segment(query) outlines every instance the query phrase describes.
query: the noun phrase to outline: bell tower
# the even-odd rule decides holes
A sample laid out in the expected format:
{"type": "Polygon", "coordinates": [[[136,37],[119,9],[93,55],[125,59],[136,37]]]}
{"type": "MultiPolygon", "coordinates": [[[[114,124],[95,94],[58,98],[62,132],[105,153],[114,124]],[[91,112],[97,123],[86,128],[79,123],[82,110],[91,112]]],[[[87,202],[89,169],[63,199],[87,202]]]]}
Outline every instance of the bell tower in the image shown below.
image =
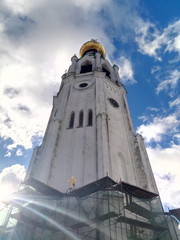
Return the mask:
{"type": "Polygon", "coordinates": [[[80,58],[74,55],[71,59],[71,65],[67,73],[62,76],[61,86],[58,93],[53,99],[53,106],[46,132],[41,146],[35,149],[28,171],[26,178],[32,177],[59,191],[64,192],[68,190],[68,179],[72,176],[77,177],[76,187],[80,187],[104,177],[108,176],[115,181],[121,180],[126,182],[153,192],[158,193],[142,137],[134,132],[133,126],[126,98],[126,90],[120,80],[118,72],[119,68],[115,65],[111,65],[106,58],[106,53],[104,48],[98,41],[92,40],[82,45],[80,52],[80,58]]]}
{"type": "Polygon", "coordinates": [[[142,137],[135,133],[132,122],[126,98],[127,91],[121,82],[118,72],[118,66],[111,64],[106,58],[105,48],[97,41],[91,40],[82,45],[79,58],[74,55],[71,59],[71,64],[67,72],[62,77],[61,85],[57,94],[53,99],[53,106],[42,144],[35,149],[29,166],[24,184],[24,189],[15,194],[14,208],[19,208],[9,217],[18,220],[10,240],[35,240],[39,239],[46,240],[93,240],[157,240],[172,240],[157,189],[142,137]]]}

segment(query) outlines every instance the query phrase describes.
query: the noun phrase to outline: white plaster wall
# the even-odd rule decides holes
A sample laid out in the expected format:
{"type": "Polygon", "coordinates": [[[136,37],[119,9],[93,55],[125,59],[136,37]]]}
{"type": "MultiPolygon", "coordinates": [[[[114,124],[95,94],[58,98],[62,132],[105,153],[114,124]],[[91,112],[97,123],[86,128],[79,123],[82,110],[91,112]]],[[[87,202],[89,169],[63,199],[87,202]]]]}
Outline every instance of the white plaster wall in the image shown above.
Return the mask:
{"type": "MultiPolygon", "coordinates": [[[[56,189],[65,192],[69,186],[68,180],[73,176],[77,179],[76,188],[80,187],[108,175],[115,181],[121,180],[146,189],[152,191],[157,192],[156,186],[145,148],[141,139],[135,135],[131,118],[125,96],[126,91],[123,85],[118,86],[112,81],[106,77],[104,72],[99,71],[96,71],[84,74],[71,74],[64,76],[60,91],[53,99],[53,107],[42,145],[34,152],[28,172],[27,177],[31,176],[56,189]],[[87,126],[87,115],[90,108],[93,112],[93,126],[87,126]],[[75,111],[75,121],[73,129],[68,129],[70,117],[72,111],[75,111]],[[82,128],[78,128],[79,114],[82,109],[84,113],[84,122],[82,128]],[[115,108],[109,103],[108,98],[113,98],[119,103],[119,107],[115,108]],[[88,87],[80,89],[79,84],[84,82],[88,83],[88,87]]],[[[112,73],[113,69],[107,60],[101,60],[102,64],[107,64],[112,73]]],[[[82,58],[77,65],[77,71],[80,72],[80,64],[85,61],[82,58]]],[[[86,55],[84,58],[86,60],[91,58],[93,65],[95,65],[95,59],[86,55]]]]}
{"type": "Polygon", "coordinates": [[[143,170],[146,179],[144,180],[146,181],[142,182],[139,183],[141,187],[147,189],[152,192],[158,193],[158,190],[155,181],[151,166],[149,160],[147,153],[142,136],[138,134],[137,133],[136,138],[138,143],[139,151],[139,155],[140,155],[138,159],[139,160],[139,164],[141,167],[141,173],[143,170]],[[144,185],[145,184],[147,185],[144,185]]]}
{"type": "Polygon", "coordinates": [[[123,86],[119,87],[105,77],[104,88],[98,92],[103,92],[104,100],[101,108],[105,112],[104,116],[105,116],[103,127],[104,141],[107,145],[103,147],[104,169],[104,175],[107,173],[113,180],[117,181],[121,180],[140,187],[150,191],[158,193],[156,185],[152,171],[146,151],[143,140],[139,135],[136,136],[134,132],[133,126],[128,107],[125,97],[126,92],[123,86]],[[119,103],[119,107],[115,108],[109,103],[108,98],[113,98],[119,103]]]}
{"type": "Polygon", "coordinates": [[[130,132],[128,123],[127,118],[125,114],[125,110],[122,101],[125,91],[123,87],[119,87],[114,84],[107,79],[105,85],[105,95],[106,109],[108,117],[107,125],[109,148],[110,154],[109,165],[111,165],[109,175],[116,181],[120,180],[128,182],[132,184],[136,184],[134,171],[132,165],[132,156],[129,135],[132,135],[132,132],[130,132]],[[118,108],[115,108],[109,103],[108,98],[113,98],[118,102],[119,106],[118,108]]]}
{"type": "MultiPolygon", "coordinates": [[[[95,84],[92,83],[94,82],[92,74],[84,74],[84,77],[80,76],[72,80],[70,89],[69,96],[65,105],[61,108],[65,108],[63,115],[64,116],[61,123],[61,127],[58,136],[58,131],[53,133],[55,139],[57,139],[56,143],[52,142],[47,143],[45,149],[54,148],[54,151],[51,150],[51,156],[48,156],[51,161],[48,175],[46,181],[47,184],[61,191],[66,191],[69,186],[68,180],[72,176],[76,177],[77,179],[76,187],[80,187],[84,185],[93,181],[97,180],[96,159],[96,135],[95,112],[95,104],[94,100],[95,96],[95,84]],[[93,126],[87,126],[87,115],[89,109],[93,109],[93,126]],[[73,130],[68,128],[69,123],[70,115],[73,110],[75,113],[75,122],[73,130]],[[79,114],[82,109],[84,113],[84,119],[83,128],[78,127],[79,114]],[[83,82],[87,82],[91,85],[86,89],[78,89],[73,86],[77,86],[83,82]]],[[[55,122],[51,122],[51,125],[55,125],[55,122]]],[[[58,110],[59,114],[62,111],[58,110]]],[[[47,160],[42,159],[42,162],[47,160]]],[[[63,87],[66,88],[66,85],[63,87]]]]}

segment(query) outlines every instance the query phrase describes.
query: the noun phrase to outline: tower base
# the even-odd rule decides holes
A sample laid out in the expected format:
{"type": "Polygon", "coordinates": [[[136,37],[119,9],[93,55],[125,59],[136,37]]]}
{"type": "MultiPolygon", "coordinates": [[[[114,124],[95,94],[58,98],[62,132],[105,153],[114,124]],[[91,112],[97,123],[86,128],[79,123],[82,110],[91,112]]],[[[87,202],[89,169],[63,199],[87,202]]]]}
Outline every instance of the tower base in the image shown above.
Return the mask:
{"type": "Polygon", "coordinates": [[[117,183],[108,177],[106,177],[78,189],[71,189],[66,193],[61,193],[45,185],[34,179],[28,180],[23,190],[20,191],[14,195],[13,208],[19,211],[13,210],[10,215],[11,221],[13,220],[15,224],[13,231],[4,233],[4,238],[0,238],[4,240],[64,240],[78,239],[89,240],[95,239],[98,240],[162,240],[171,240],[166,218],[163,211],[159,196],[155,194],[136,187],[123,182],[117,183]]]}

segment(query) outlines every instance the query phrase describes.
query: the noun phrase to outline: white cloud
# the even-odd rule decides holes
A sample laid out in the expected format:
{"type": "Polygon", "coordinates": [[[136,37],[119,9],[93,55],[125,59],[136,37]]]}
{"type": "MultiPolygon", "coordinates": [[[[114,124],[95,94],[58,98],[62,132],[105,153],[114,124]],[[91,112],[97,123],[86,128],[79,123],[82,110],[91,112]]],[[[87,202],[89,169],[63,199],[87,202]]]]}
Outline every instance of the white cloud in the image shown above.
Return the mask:
{"type": "Polygon", "coordinates": [[[9,151],[8,150],[4,157],[11,157],[11,152],[9,151]]]}
{"type": "Polygon", "coordinates": [[[166,80],[161,81],[158,85],[156,89],[156,92],[159,93],[159,92],[169,90],[169,95],[172,96],[173,96],[173,91],[176,87],[180,79],[180,71],[179,71],[176,69],[170,72],[169,73],[165,79],[166,80]]]}
{"type": "Polygon", "coordinates": [[[157,108],[153,107],[147,107],[147,110],[157,112],[159,110],[157,108]]]}
{"type": "Polygon", "coordinates": [[[174,139],[180,144],[180,133],[178,133],[174,135],[174,139]]]}
{"type": "Polygon", "coordinates": [[[169,52],[173,51],[178,53],[179,55],[180,53],[180,20],[178,20],[173,23],[169,24],[166,28],[164,28],[162,32],[159,31],[155,25],[149,22],[146,22],[140,21],[138,25],[137,24],[136,32],[137,36],[136,37],[136,41],[139,47],[139,49],[142,54],[146,54],[159,60],[161,60],[161,58],[159,54],[159,50],[163,49],[164,52],[169,51],[169,52]]]}
{"type": "Polygon", "coordinates": [[[19,164],[16,164],[9,167],[4,168],[0,174],[0,190],[1,194],[0,197],[0,201],[6,199],[7,196],[11,193],[17,191],[21,181],[23,181],[23,180],[25,176],[25,168],[24,166],[19,164]]]}
{"type": "Polygon", "coordinates": [[[169,24],[167,28],[164,31],[164,35],[166,36],[166,40],[167,46],[166,50],[172,52],[170,51],[174,51],[180,53],[180,20],[177,20],[176,22],[169,24]]]}
{"type": "MultiPolygon", "coordinates": [[[[180,108],[180,97],[178,97],[174,100],[169,102],[169,105],[172,109],[172,107],[177,106],[179,108],[180,108]]],[[[180,109],[179,109],[179,110],[180,110],[180,109]]]]}
{"type": "MultiPolygon", "coordinates": [[[[109,0],[89,1],[76,0],[72,2],[69,0],[63,1],[55,0],[52,2],[45,0],[39,1],[11,0],[5,0],[0,5],[2,10],[0,14],[1,23],[0,28],[0,50],[1,54],[0,65],[0,77],[1,81],[0,98],[0,137],[6,139],[10,138],[13,142],[8,147],[9,151],[21,144],[26,150],[32,147],[32,139],[36,136],[42,137],[46,126],[51,106],[52,97],[58,90],[60,81],[60,77],[69,66],[70,62],[71,56],[78,52],[82,44],[90,39],[94,38],[103,43],[111,59],[115,48],[111,42],[109,33],[107,35],[107,27],[111,23],[115,33],[123,41],[127,40],[133,31],[136,24],[136,20],[140,21],[136,10],[137,0],[132,4],[125,2],[118,4],[109,0]],[[107,14],[111,20],[105,18],[103,14],[107,14]],[[126,30],[126,34],[120,34],[126,30]]],[[[132,64],[127,58],[121,57],[119,61],[120,67],[120,75],[123,82],[135,83],[132,64]]]]}
{"type": "Polygon", "coordinates": [[[139,21],[136,28],[136,35],[135,39],[139,47],[139,51],[143,54],[146,54],[159,60],[161,60],[161,58],[157,56],[157,51],[161,46],[163,39],[155,25],[150,22],[139,21]]]}
{"type": "Polygon", "coordinates": [[[151,142],[152,141],[160,142],[161,141],[163,136],[166,135],[172,136],[172,135],[176,133],[179,122],[176,115],[174,114],[175,115],[170,115],[166,117],[155,117],[151,123],[143,124],[142,125],[138,127],[137,132],[141,134],[147,143],[151,142]]]}
{"type": "Polygon", "coordinates": [[[122,56],[122,58],[121,56],[118,62],[119,69],[120,79],[123,83],[136,83],[136,81],[134,79],[134,74],[132,66],[132,63],[126,58],[122,56]]]}
{"type": "Polygon", "coordinates": [[[157,65],[158,66],[153,66],[153,68],[151,70],[151,74],[153,74],[159,72],[161,69],[161,67],[157,65]]]}
{"type": "Polygon", "coordinates": [[[148,120],[148,116],[142,115],[143,116],[139,116],[138,119],[143,120],[141,121],[146,122],[148,120]]]}
{"type": "Polygon", "coordinates": [[[158,187],[163,204],[167,209],[167,207],[172,208],[179,208],[180,204],[180,192],[179,188],[180,184],[180,175],[179,171],[180,167],[180,146],[173,144],[171,147],[163,149],[159,147],[156,148],[152,148],[148,147],[147,150],[152,167],[158,187]]]}
{"type": "Polygon", "coordinates": [[[112,52],[114,48],[104,31],[102,22],[97,13],[101,8],[108,1],[104,0],[100,1],[87,1],[81,5],[81,0],[71,1],[56,1],[50,2],[46,0],[31,2],[16,0],[14,2],[7,0],[0,4],[2,10],[0,14],[0,18],[2,22],[0,26],[0,50],[1,54],[0,63],[0,77],[1,81],[0,98],[0,136],[4,139],[10,138],[13,143],[6,147],[11,150],[19,145],[23,146],[27,149],[32,147],[32,142],[34,137],[42,137],[47,123],[52,101],[52,97],[58,90],[60,81],[60,77],[69,66],[71,57],[75,53],[77,53],[82,44],[92,38],[97,38],[104,43],[108,51],[112,52]]]}
{"type": "Polygon", "coordinates": [[[0,184],[8,183],[15,184],[20,182],[24,179],[25,175],[25,168],[24,166],[19,164],[14,164],[16,165],[13,165],[9,167],[4,168],[0,174],[0,184]]]}
{"type": "Polygon", "coordinates": [[[94,0],[89,1],[79,0],[75,0],[74,2],[75,6],[83,8],[87,10],[91,9],[92,11],[96,11],[100,9],[104,3],[105,4],[107,2],[109,2],[109,0],[98,0],[100,1],[94,0]]]}
{"type": "Polygon", "coordinates": [[[19,148],[16,152],[17,157],[18,156],[22,156],[23,154],[22,150],[20,149],[19,148]]]}

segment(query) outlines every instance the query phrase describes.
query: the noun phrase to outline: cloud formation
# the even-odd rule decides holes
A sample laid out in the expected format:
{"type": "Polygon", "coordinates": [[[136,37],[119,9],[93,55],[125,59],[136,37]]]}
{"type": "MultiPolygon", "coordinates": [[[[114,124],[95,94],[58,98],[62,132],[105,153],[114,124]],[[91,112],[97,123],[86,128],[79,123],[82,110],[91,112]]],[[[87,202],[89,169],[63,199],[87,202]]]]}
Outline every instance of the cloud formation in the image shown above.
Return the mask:
{"type": "MultiPolygon", "coordinates": [[[[109,11],[111,19],[116,27],[118,19],[114,19],[114,13],[109,9],[110,4],[113,9],[118,8],[121,12],[120,16],[126,12],[130,17],[130,13],[135,12],[131,5],[121,2],[122,9],[117,5],[108,0],[92,1],[85,1],[82,5],[82,0],[70,1],[60,1],[56,0],[52,2],[45,0],[38,2],[29,2],[16,0],[12,2],[6,1],[1,2],[0,6],[2,10],[0,14],[1,23],[0,28],[0,50],[1,54],[0,63],[0,77],[1,81],[0,98],[0,136],[4,139],[11,139],[13,143],[8,146],[9,151],[21,144],[26,149],[32,148],[32,142],[34,138],[42,137],[47,123],[52,101],[52,97],[58,90],[59,84],[61,80],[60,77],[69,66],[71,56],[78,51],[81,45],[89,39],[96,38],[101,42],[102,41],[111,58],[115,49],[108,34],[105,32],[109,21],[103,16],[103,11],[109,11]]],[[[119,61],[122,78],[123,82],[134,82],[132,65],[130,61],[122,56],[119,61]]],[[[128,18],[126,17],[127,24],[130,29],[130,24],[128,18]]],[[[121,29],[124,24],[121,22],[121,29]]]]}
{"type": "Polygon", "coordinates": [[[146,54],[157,59],[157,60],[161,60],[162,59],[161,50],[163,54],[164,53],[169,52],[173,52],[177,53],[179,57],[180,55],[180,20],[178,20],[171,23],[165,28],[161,31],[156,27],[156,25],[150,22],[140,22],[136,29],[137,34],[136,39],[136,41],[139,47],[139,51],[143,54],[146,54]]]}
{"type": "Polygon", "coordinates": [[[19,164],[16,164],[9,167],[5,168],[4,168],[0,174],[0,184],[5,183],[15,184],[15,186],[18,182],[18,184],[24,179],[25,173],[25,168],[24,166],[19,164]]]}
{"type": "Polygon", "coordinates": [[[180,109],[180,97],[178,97],[174,100],[169,102],[169,105],[172,109],[172,107],[177,106],[178,108],[178,112],[180,109]]]}
{"type": "Polygon", "coordinates": [[[136,81],[134,79],[134,73],[132,65],[132,63],[127,59],[123,56],[121,56],[117,64],[118,64],[119,68],[119,71],[120,79],[122,82],[123,83],[136,83],[136,81]]]}
{"type": "Polygon", "coordinates": [[[176,69],[174,70],[173,70],[169,72],[168,73],[165,78],[165,80],[162,80],[158,85],[156,89],[156,92],[159,93],[162,91],[167,91],[170,96],[173,96],[174,95],[174,91],[178,84],[180,79],[180,71],[176,69]]]}
{"type": "Polygon", "coordinates": [[[23,180],[25,176],[26,171],[24,166],[19,164],[16,164],[9,167],[5,168],[4,168],[0,174],[0,190],[1,194],[0,197],[0,201],[4,199],[10,194],[18,190],[20,184],[23,180]]]}
{"type": "Polygon", "coordinates": [[[22,150],[20,149],[19,148],[16,152],[17,157],[18,156],[22,156],[23,154],[22,150]]]}
{"type": "Polygon", "coordinates": [[[149,143],[152,141],[159,142],[161,141],[163,136],[168,135],[172,136],[174,134],[178,131],[179,121],[176,115],[174,114],[170,115],[166,116],[168,117],[154,117],[152,121],[149,123],[140,125],[137,130],[138,133],[142,135],[146,142],[149,143]]]}
{"type": "MultiPolygon", "coordinates": [[[[45,0],[37,1],[13,0],[15,1],[4,0],[0,5],[0,55],[0,79],[1,83],[0,94],[0,137],[5,140],[10,139],[11,144],[7,145],[6,157],[11,157],[11,150],[15,148],[17,157],[22,154],[20,146],[22,146],[26,149],[32,148],[34,139],[42,138],[48,119],[52,103],[52,97],[58,90],[61,79],[60,77],[69,66],[71,55],[78,54],[78,50],[83,43],[93,38],[103,43],[107,51],[109,60],[120,66],[120,76],[123,83],[135,83],[135,68],[131,61],[131,56],[123,52],[117,51],[114,41],[124,45],[129,44],[128,54],[136,48],[141,54],[149,56],[153,59],[160,60],[159,65],[166,54],[173,52],[177,56],[171,61],[171,68],[163,70],[161,65],[155,66],[152,70],[152,74],[161,74],[156,79],[156,89],[157,93],[164,93],[174,98],[169,103],[170,108],[177,107],[179,99],[174,94],[179,78],[179,71],[177,67],[172,66],[173,62],[177,62],[179,58],[180,48],[180,20],[173,21],[163,29],[159,29],[156,24],[142,18],[139,13],[139,1],[86,0],[63,1],[55,0],[51,1],[45,0]]],[[[160,142],[164,136],[170,135],[178,138],[177,126],[178,122],[177,113],[164,116],[154,117],[151,122],[147,122],[149,116],[144,116],[144,123],[138,128],[138,132],[143,135],[148,144],[154,141],[160,142]]],[[[164,171],[158,179],[168,179],[172,180],[174,175],[164,171]]],[[[157,157],[163,150],[151,149],[157,157]]],[[[14,166],[12,172],[21,167],[14,166]]],[[[12,173],[9,178],[19,175],[12,173]]],[[[164,184],[159,180],[160,188],[164,184]]],[[[155,109],[148,109],[155,112],[155,109]]]]}
{"type": "Polygon", "coordinates": [[[175,208],[179,208],[180,204],[180,192],[179,188],[180,184],[180,174],[179,176],[180,163],[179,158],[180,160],[180,146],[173,144],[170,147],[166,148],[157,147],[155,148],[148,147],[147,150],[151,163],[160,194],[161,198],[162,201],[166,210],[168,210],[167,207],[171,208],[169,209],[175,208]]]}

